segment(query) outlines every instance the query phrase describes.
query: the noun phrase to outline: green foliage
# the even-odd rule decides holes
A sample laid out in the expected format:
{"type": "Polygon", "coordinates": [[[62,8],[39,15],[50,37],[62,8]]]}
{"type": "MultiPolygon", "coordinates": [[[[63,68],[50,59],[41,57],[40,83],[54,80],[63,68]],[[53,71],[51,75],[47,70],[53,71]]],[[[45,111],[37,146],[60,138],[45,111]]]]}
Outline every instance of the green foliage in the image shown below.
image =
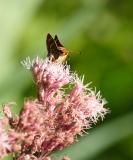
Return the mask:
{"type": "MultiPolygon", "coordinates": [[[[59,36],[65,47],[66,47],[71,51],[68,62],[71,66],[72,70],[77,72],[80,75],[85,74],[85,83],[92,81],[92,86],[96,86],[97,90],[101,90],[102,95],[106,98],[108,102],[107,107],[110,107],[111,113],[107,115],[105,120],[89,131],[89,134],[84,137],[79,137],[80,141],[69,148],[56,154],[60,155],[67,154],[74,160],[98,160],[96,159],[103,160],[128,160],[133,159],[133,128],[132,124],[133,118],[133,111],[132,107],[133,95],[133,43],[132,39],[133,35],[133,22],[132,20],[133,14],[132,10],[133,6],[133,1],[131,0],[124,1],[124,0],[76,0],[70,1],[54,0],[56,1],[48,0],[13,0],[12,2],[8,0],[0,0],[0,74],[0,103],[16,101],[17,105],[11,108],[15,115],[20,109],[25,98],[29,96],[31,97],[35,96],[35,88],[30,74],[24,70],[19,62],[28,56],[33,57],[39,55],[42,57],[46,57],[46,52],[45,39],[47,33],[56,34],[59,36]]],[[[6,156],[5,160],[10,159],[6,156]]]]}

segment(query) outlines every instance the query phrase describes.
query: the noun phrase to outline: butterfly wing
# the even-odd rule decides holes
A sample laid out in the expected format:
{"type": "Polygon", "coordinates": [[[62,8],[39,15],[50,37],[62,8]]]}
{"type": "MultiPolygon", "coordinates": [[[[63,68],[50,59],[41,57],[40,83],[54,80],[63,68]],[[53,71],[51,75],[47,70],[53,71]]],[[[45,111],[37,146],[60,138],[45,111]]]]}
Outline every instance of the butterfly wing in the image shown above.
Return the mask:
{"type": "Polygon", "coordinates": [[[60,47],[64,47],[59,40],[56,34],[54,38],[54,39],[56,43],[57,46],[60,47]]]}
{"type": "Polygon", "coordinates": [[[57,59],[59,56],[59,50],[55,41],[52,36],[48,33],[47,36],[46,40],[46,44],[48,52],[48,55],[47,55],[51,60],[51,56],[53,59],[57,59]]]}

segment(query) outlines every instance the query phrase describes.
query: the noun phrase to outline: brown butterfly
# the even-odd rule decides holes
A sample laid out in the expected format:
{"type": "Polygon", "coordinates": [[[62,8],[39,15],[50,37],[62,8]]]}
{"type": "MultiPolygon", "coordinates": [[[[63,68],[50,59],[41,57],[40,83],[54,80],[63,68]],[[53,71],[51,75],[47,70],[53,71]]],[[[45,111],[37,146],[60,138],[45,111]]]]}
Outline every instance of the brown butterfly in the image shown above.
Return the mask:
{"type": "Polygon", "coordinates": [[[69,53],[69,52],[60,42],[56,34],[54,38],[48,33],[47,36],[46,40],[46,44],[48,52],[48,55],[47,55],[50,61],[51,60],[52,62],[63,63],[64,63],[69,53]]]}

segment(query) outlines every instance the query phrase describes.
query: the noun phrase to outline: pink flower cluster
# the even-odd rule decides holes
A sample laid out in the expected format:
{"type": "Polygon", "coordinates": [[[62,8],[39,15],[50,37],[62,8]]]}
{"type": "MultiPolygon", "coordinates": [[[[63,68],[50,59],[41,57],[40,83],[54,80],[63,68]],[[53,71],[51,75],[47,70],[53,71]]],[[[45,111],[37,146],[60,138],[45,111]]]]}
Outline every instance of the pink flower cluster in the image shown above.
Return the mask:
{"type": "MultiPolygon", "coordinates": [[[[30,69],[32,72],[34,80],[37,90],[37,98],[32,100],[30,99],[25,101],[20,113],[16,118],[13,118],[10,110],[9,105],[4,105],[3,110],[5,117],[0,120],[0,158],[9,153],[13,153],[14,159],[17,160],[53,160],[50,156],[51,152],[57,150],[61,150],[75,141],[76,135],[81,134],[85,129],[89,129],[93,123],[97,122],[99,118],[103,118],[106,113],[107,113],[107,109],[103,108],[105,101],[101,99],[99,94],[96,95],[88,86],[83,84],[83,79],[80,80],[77,75],[77,74],[70,72],[70,66],[56,63],[49,61],[48,59],[44,60],[37,58],[31,62],[29,58],[23,62],[27,69],[30,69]]],[[[68,160],[69,158],[65,157],[61,160],[68,160]]]]}

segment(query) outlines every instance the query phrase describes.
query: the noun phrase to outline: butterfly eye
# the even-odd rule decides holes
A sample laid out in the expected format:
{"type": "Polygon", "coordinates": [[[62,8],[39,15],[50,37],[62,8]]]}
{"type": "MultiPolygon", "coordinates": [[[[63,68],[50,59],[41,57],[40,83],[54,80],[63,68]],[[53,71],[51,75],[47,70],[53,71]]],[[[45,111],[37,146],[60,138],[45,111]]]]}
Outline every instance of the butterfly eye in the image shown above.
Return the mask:
{"type": "Polygon", "coordinates": [[[64,53],[63,50],[60,50],[60,53],[63,54],[64,53]]]}

